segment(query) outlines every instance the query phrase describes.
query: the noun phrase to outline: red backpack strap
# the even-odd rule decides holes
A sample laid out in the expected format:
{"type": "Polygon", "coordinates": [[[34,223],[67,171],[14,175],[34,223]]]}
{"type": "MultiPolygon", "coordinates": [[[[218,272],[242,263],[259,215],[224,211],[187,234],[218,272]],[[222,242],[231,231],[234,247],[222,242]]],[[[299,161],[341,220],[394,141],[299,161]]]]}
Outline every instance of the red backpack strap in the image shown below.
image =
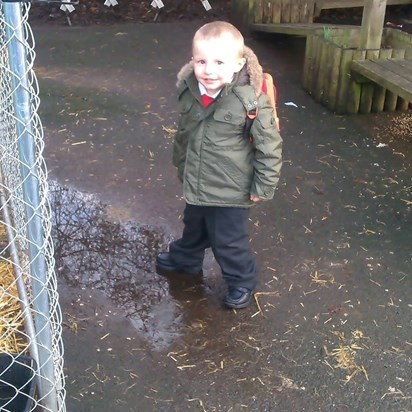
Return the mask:
{"type": "Polygon", "coordinates": [[[274,116],[277,124],[278,129],[280,129],[279,123],[279,119],[277,113],[276,105],[277,99],[277,90],[273,80],[273,77],[268,73],[263,73],[264,79],[263,77],[262,92],[263,92],[267,95],[270,103],[273,108],[274,112],[274,116]]]}
{"type": "Polygon", "coordinates": [[[245,125],[243,131],[243,137],[246,139],[251,139],[251,137],[250,132],[254,121],[258,114],[258,107],[256,107],[246,111],[246,118],[245,125]]]}

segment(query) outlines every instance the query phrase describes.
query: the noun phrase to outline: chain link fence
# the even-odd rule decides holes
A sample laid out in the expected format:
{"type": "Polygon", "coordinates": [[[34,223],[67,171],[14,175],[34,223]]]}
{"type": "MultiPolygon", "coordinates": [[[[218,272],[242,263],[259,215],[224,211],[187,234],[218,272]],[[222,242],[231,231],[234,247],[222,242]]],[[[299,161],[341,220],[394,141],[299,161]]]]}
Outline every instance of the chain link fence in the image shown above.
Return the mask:
{"type": "Polygon", "coordinates": [[[63,366],[62,324],[61,311],[58,303],[57,282],[54,270],[54,252],[51,237],[51,214],[48,196],[47,172],[43,156],[44,143],[42,127],[37,111],[39,105],[38,86],[33,69],[35,54],[33,37],[28,21],[30,3],[2,0],[0,4],[0,226],[0,410],[13,412],[40,411],[65,411],[65,396],[63,366]]]}

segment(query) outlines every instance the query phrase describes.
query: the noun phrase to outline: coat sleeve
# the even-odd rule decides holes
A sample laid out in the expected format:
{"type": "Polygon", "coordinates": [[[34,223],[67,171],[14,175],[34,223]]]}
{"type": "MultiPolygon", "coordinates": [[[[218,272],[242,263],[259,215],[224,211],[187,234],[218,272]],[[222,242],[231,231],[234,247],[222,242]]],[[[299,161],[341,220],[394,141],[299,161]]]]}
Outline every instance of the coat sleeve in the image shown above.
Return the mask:
{"type": "Polygon", "coordinates": [[[273,109],[265,95],[259,96],[259,110],[258,115],[252,126],[251,133],[255,150],[253,163],[254,167],[254,175],[251,188],[251,193],[262,199],[268,200],[273,198],[275,189],[279,180],[282,163],[282,139],[277,127],[273,109]]]}
{"type": "Polygon", "coordinates": [[[180,124],[181,118],[179,124],[179,128],[175,135],[174,139],[173,150],[172,161],[173,165],[177,168],[177,175],[180,181],[183,182],[183,177],[185,161],[186,155],[187,141],[185,141],[184,136],[179,132],[180,128],[180,124]]]}
{"type": "Polygon", "coordinates": [[[180,181],[183,182],[183,178],[186,156],[187,147],[188,141],[188,137],[186,132],[184,132],[184,117],[190,105],[184,103],[182,98],[183,92],[187,89],[182,84],[178,89],[178,113],[179,111],[178,128],[174,138],[173,150],[172,161],[173,165],[177,168],[177,174],[180,181]]]}

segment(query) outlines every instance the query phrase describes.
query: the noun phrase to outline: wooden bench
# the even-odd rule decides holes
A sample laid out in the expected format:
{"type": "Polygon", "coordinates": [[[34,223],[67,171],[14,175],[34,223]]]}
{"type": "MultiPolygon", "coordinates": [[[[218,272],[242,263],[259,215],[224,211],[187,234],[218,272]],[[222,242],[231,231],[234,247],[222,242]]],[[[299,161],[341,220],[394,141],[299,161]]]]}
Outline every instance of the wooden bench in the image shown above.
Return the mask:
{"type": "Polygon", "coordinates": [[[349,30],[360,26],[348,25],[336,25],[321,23],[289,23],[267,24],[259,24],[255,23],[250,25],[250,29],[253,31],[269,33],[273,33],[290,35],[305,36],[312,34],[315,30],[331,28],[332,29],[337,27],[349,30]]]}
{"type": "Polygon", "coordinates": [[[375,60],[356,60],[351,62],[351,70],[357,75],[361,75],[361,77],[356,80],[365,81],[362,79],[367,79],[376,83],[380,86],[407,101],[412,103],[412,61],[403,59],[377,59],[375,60]]]}
{"type": "MultiPolygon", "coordinates": [[[[315,0],[315,7],[314,16],[318,17],[323,9],[351,8],[356,7],[364,7],[364,0],[315,0]]],[[[387,5],[403,5],[412,4],[412,0],[387,0],[387,5]]]]}

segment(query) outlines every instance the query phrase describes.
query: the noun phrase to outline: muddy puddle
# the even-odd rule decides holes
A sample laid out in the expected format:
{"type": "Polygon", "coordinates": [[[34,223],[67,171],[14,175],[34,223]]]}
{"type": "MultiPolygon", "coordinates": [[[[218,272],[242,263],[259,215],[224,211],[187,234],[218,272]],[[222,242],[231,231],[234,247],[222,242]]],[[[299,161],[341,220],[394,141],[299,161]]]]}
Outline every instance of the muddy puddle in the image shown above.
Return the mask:
{"type": "Polygon", "coordinates": [[[94,196],[51,182],[50,187],[53,216],[53,229],[52,234],[55,248],[56,270],[59,280],[73,288],[98,290],[108,297],[124,314],[130,320],[134,327],[158,349],[167,346],[180,335],[182,324],[181,306],[169,295],[169,285],[166,279],[155,273],[155,257],[160,250],[166,250],[170,239],[159,228],[128,222],[115,221],[108,215],[108,207],[94,196]]]}

